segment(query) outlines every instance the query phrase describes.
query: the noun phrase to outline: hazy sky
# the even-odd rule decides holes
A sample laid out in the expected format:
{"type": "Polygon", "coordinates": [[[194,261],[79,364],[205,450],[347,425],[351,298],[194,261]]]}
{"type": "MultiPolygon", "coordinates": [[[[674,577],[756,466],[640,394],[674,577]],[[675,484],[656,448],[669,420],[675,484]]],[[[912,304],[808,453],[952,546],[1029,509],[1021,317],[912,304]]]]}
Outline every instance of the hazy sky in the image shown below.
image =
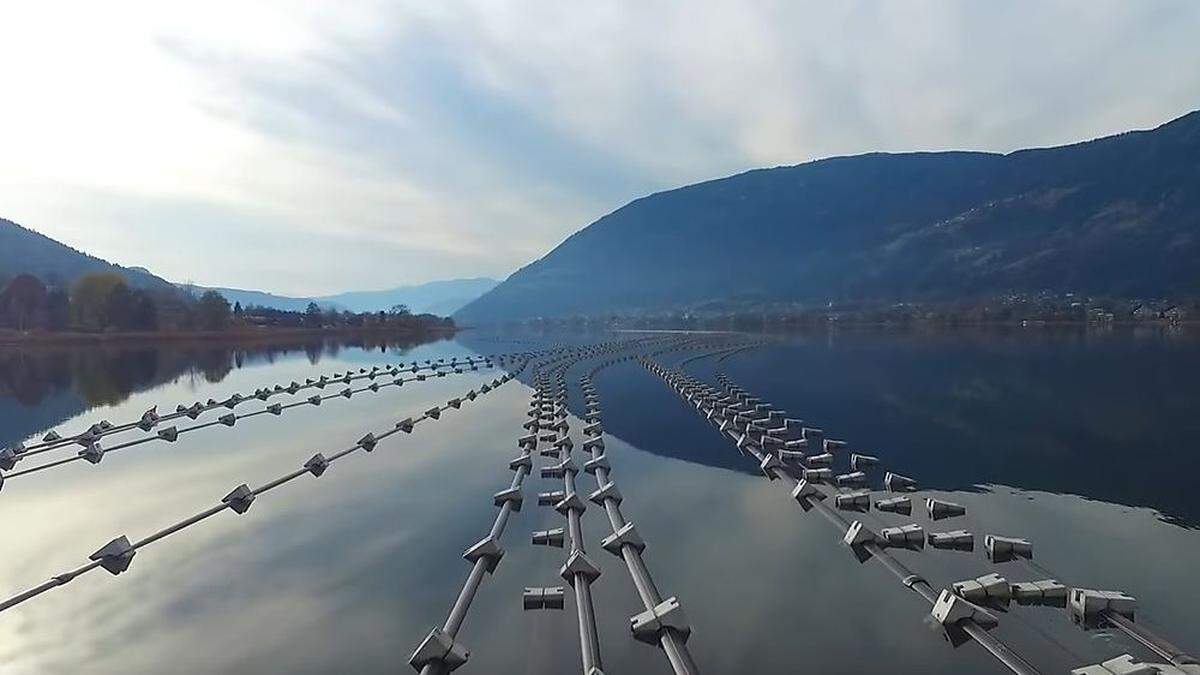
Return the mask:
{"type": "Polygon", "coordinates": [[[1057,144],[1158,124],[1200,106],[1200,1],[960,2],[712,2],[487,2],[481,1],[375,2],[14,2],[0,1],[0,215],[119,264],[142,265],[167,278],[306,295],[461,276],[504,276],[603,214],[647,193],[751,168],[867,151],[958,148],[998,150],[1057,144]]]}

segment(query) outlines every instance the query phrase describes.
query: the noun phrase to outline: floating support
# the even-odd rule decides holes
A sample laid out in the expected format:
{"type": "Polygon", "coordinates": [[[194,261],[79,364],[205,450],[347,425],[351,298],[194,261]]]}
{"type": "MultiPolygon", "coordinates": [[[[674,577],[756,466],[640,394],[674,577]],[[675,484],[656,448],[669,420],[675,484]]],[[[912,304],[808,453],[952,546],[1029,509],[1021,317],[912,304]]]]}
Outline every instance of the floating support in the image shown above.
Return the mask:
{"type": "Polygon", "coordinates": [[[221,499],[222,503],[228,504],[231,509],[238,514],[244,514],[250,507],[256,496],[247,484],[243,483],[235,488],[229,493],[221,499]]]}
{"type": "Polygon", "coordinates": [[[550,546],[560,548],[564,547],[565,535],[565,529],[560,527],[547,530],[534,531],[531,536],[531,543],[534,545],[550,546]]]}
{"type": "Polygon", "coordinates": [[[953,550],[969,552],[974,551],[974,536],[970,532],[963,530],[956,530],[947,532],[931,532],[927,534],[927,542],[931,548],[946,550],[953,550]]]}
{"type": "Polygon", "coordinates": [[[1011,583],[1012,598],[1020,605],[1049,606],[1064,608],[1067,603],[1068,589],[1062,584],[1052,579],[1037,581],[1011,583]]]}
{"type": "Polygon", "coordinates": [[[916,489],[916,481],[912,478],[891,472],[887,472],[884,482],[885,488],[890,492],[910,492],[916,489]]]}
{"type": "Polygon", "coordinates": [[[1069,595],[1068,607],[1072,621],[1086,630],[1094,629],[1102,625],[1106,614],[1110,612],[1133,620],[1137,606],[1137,599],[1119,591],[1109,591],[1078,588],[1071,588],[1069,595]]]}
{"type": "Polygon", "coordinates": [[[691,628],[677,598],[670,597],[652,608],[634,616],[630,619],[631,627],[635,639],[652,644],[658,643],[664,631],[671,630],[682,638],[685,642],[691,633],[691,628]]]}
{"type": "Polygon", "coordinates": [[[421,671],[430,666],[440,667],[444,672],[451,672],[466,663],[471,653],[467,649],[456,642],[454,638],[440,628],[435,626],[417,648],[410,658],[409,663],[416,670],[421,671]]]}
{"type": "Polygon", "coordinates": [[[127,570],[136,552],[126,536],[122,535],[112,540],[100,549],[89,556],[89,560],[98,561],[104,569],[114,575],[118,575],[127,570]]]}
{"type": "Polygon", "coordinates": [[[861,471],[867,468],[878,465],[879,459],[874,456],[859,454],[851,454],[850,463],[851,469],[855,471],[861,471]]]}
{"type": "Polygon", "coordinates": [[[523,609],[528,610],[534,610],[549,609],[560,610],[564,608],[565,602],[565,593],[562,587],[539,588],[525,587],[523,594],[523,609]]]}
{"type": "Polygon", "coordinates": [[[989,534],[984,537],[984,547],[988,560],[994,563],[1006,562],[1018,558],[1033,559],[1032,543],[1026,539],[998,536],[989,534]]]}
{"type": "Polygon", "coordinates": [[[964,506],[954,503],[931,498],[926,498],[926,505],[927,514],[931,520],[937,521],[949,518],[962,516],[966,514],[966,509],[964,506]]]}
{"type": "Polygon", "coordinates": [[[1006,579],[998,574],[994,573],[967,580],[954,583],[951,587],[954,593],[976,604],[989,604],[1001,608],[1007,608],[1012,598],[1011,586],[1006,579]]]}
{"type": "Polygon", "coordinates": [[[923,549],[925,545],[925,533],[922,527],[916,524],[903,525],[905,526],[882,528],[879,533],[880,539],[888,547],[916,549],[923,549]]]}
{"type": "Polygon", "coordinates": [[[875,508],[880,511],[907,515],[911,515],[912,511],[912,505],[910,497],[896,497],[884,499],[876,500],[875,504],[875,508]]]}
{"type": "Polygon", "coordinates": [[[485,568],[488,573],[493,573],[501,560],[505,552],[496,537],[489,535],[464,551],[463,558],[469,562],[474,563],[480,560],[484,560],[485,568]]]}

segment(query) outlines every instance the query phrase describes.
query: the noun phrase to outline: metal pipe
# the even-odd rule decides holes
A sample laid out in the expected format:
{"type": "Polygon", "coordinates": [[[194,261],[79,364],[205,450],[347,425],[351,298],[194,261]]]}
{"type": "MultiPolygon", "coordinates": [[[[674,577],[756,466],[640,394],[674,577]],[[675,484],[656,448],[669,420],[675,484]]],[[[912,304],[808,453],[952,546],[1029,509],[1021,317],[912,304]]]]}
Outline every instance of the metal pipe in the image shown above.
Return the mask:
{"type": "MultiPolygon", "coordinates": [[[[249,396],[237,400],[230,398],[224,401],[200,406],[194,414],[198,415],[223,408],[230,409],[243,403],[258,400],[267,400],[274,396],[285,393],[294,394],[301,390],[323,387],[327,384],[346,383],[363,379],[373,379],[381,373],[392,374],[395,379],[391,382],[352,390],[352,394],[376,390],[391,386],[400,386],[406,382],[416,381],[417,377],[403,378],[400,373],[410,371],[395,366],[380,371],[376,366],[371,371],[356,375],[315,381],[294,387],[276,389],[268,387],[264,396],[249,396]]],[[[16,455],[15,461],[20,462],[29,457],[72,445],[85,438],[94,442],[106,437],[143,427],[140,420],[96,431],[91,430],[52,441],[46,441],[27,447],[16,455]]],[[[453,369],[461,365],[476,365],[477,361],[471,360],[461,364],[437,363],[426,366],[413,365],[411,372],[415,373],[419,370],[440,371],[444,369],[453,369]]],[[[191,409],[172,412],[154,418],[152,428],[160,426],[164,423],[193,415],[191,409]]],[[[109,448],[108,452],[151,440],[161,440],[156,435],[145,439],[109,448]]],[[[51,463],[7,476],[12,477],[29,473],[56,465],[51,463]]],[[[257,412],[239,416],[238,420],[269,413],[265,408],[257,412]]],[[[280,407],[284,410],[308,404],[306,400],[280,407]]],[[[216,422],[189,428],[185,431],[191,431],[220,423],[216,422]]],[[[325,401],[342,395],[335,394],[321,398],[325,401]]],[[[480,357],[480,362],[487,363],[492,357],[480,357]]],[[[497,360],[504,358],[508,355],[498,355],[497,360]]]]}
{"type": "MultiPolygon", "coordinates": [[[[5,475],[5,480],[15,478],[38,472],[83,459],[79,454],[34,466],[5,475]]],[[[106,455],[128,448],[152,442],[170,442],[161,436],[153,434],[142,438],[118,444],[104,450],[106,455]]],[[[211,427],[226,426],[224,422],[214,420],[179,429],[175,432],[177,436],[211,427]]],[[[366,387],[349,390],[353,393],[376,392],[387,387],[397,386],[397,382],[411,381],[416,378],[399,378],[395,381],[381,384],[374,388],[366,387]]],[[[234,422],[267,414],[271,410],[265,409],[234,416],[234,422]]],[[[295,407],[312,405],[306,400],[280,407],[280,412],[295,407]]],[[[320,397],[321,401],[345,398],[343,393],[335,393],[320,397]]],[[[17,455],[17,459],[62,447],[62,444],[39,451],[17,455]]],[[[162,421],[185,415],[180,413],[172,416],[164,416],[158,419],[162,421]]],[[[225,407],[219,404],[208,408],[213,409],[225,407]]],[[[259,400],[253,396],[245,400],[259,400]]],[[[137,428],[136,424],[129,428],[137,428]]]]}
{"type": "Polygon", "coordinates": [[[589,675],[593,669],[601,668],[601,660],[598,635],[595,618],[595,613],[589,581],[581,575],[576,575],[574,586],[580,635],[582,668],[583,675],[589,675]]]}
{"type": "MultiPolygon", "coordinates": [[[[1106,610],[1102,614],[1113,626],[1158,655],[1176,665],[1199,665],[1200,661],[1175,645],[1122,615],[1106,610]]],[[[864,547],[872,549],[873,555],[903,579],[910,572],[892,556],[873,543],[864,547]]],[[[1018,667],[1031,667],[1017,655],[989,635],[981,629],[982,633],[999,646],[999,651],[994,647],[984,646],[989,651],[1002,660],[1005,664],[1016,663],[1018,667]]],[[[932,603],[936,602],[937,592],[922,579],[919,584],[906,584],[932,603]]],[[[1042,573],[1050,573],[1031,562],[1025,562],[1042,573]]],[[[719,358],[718,363],[738,352],[736,351],[719,358]]],[[[832,512],[822,504],[816,504],[825,512],[832,512]]]]}
{"type": "Polygon", "coordinates": [[[661,603],[663,599],[638,551],[630,546],[622,546],[621,552],[639,596],[647,610],[651,609],[661,603]]]}
{"type": "MultiPolygon", "coordinates": [[[[1016,675],[1039,675],[1039,671],[973,621],[967,618],[958,624],[967,634],[1016,675]]],[[[932,604],[936,601],[937,595],[929,584],[880,547],[871,542],[863,546],[868,551],[909,588],[916,592],[932,604]]],[[[810,500],[810,504],[843,534],[849,525],[842,516],[819,500],[810,500]]],[[[780,468],[773,468],[770,472],[790,491],[798,482],[791,474],[780,468]]],[[[764,452],[747,443],[745,449],[762,462],[766,457],[764,452]]],[[[714,392],[710,386],[695,383],[709,393],[714,392]]],[[[727,430],[725,434],[732,436],[731,430],[727,430]]]]}
{"type": "Polygon", "coordinates": [[[1177,667],[1200,665],[1200,661],[1172,643],[1154,634],[1123,615],[1105,609],[1101,615],[1108,623],[1177,667]]]}
{"type": "MultiPolygon", "coordinates": [[[[94,560],[75,569],[54,576],[50,580],[0,601],[0,611],[4,611],[52,589],[64,585],[78,576],[100,567],[103,560],[94,560]]],[[[230,509],[233,504],[224,501],[166,527],[130,545],[131,549],[135,551],[161,540],[173,534],[199,523],[216,514],[230,509]]],[[[257,497],[304,475],[312,473],[308,468],[302,468],[288,473],[256,488],[248,491],[249,495],[257,497]]],[[[335,454],[330,462],[334,461],[361,447],[357,445],[350,449],[335,454]]],[[[505,507],[511,508],[511,502],[506,502],[505,507]]],[[[378,438],[382,437],[389,432],[382,432],[378,438]]],[[[523,471],[517,474],[523,477],[523,471]]],[[[501,509],[502,515],[506,509],[501,509]]]]}
{"type": "Polygon", "coordinates": [[[958,626],[978,644],[1013,673],[1017,675],[1040,675],[1040,671],[975,622],[967,620],[959,623],[958,626]]]}
{"type": "MultiPolygon", "coordinates": [[[[631,545],[622,545],[620,551],[632,581],[646,611],[651,610],[663,602],[663,598],[641,556],[640,552],[631,545]]],[[[698,675],[699,669],[686,645],[686,637],[669,628],[659,632],[659,642],[675,675],[698,675]]],[[[604,508],[614,532],[627,524],[617,501],[611,497],[603,500],[604,508]]],[[[594,473],[598,488],[612,482],[610,472],[602,467],[598,467],[594,473]]],[[[592,459],[596,459],[605,454],[592,445],[591,454],[592,459]]],[[[594,375],[608,366],[603,366],[593,371],[594,375]]]]}
{"type": "Polygon", "coordinates": [[[462,625],[471,604],[482,582],[486,569],[486,560],[480,558],[474,564],[443,626],[443,630],[451,636],[456,636],[462,625]]]}
{"type": "MultiPolygon", "coordinates": [[[[1168,640],[1156,634],[1149,629],[1118,613],[1106,609],[1100,612],[1100,617],[1110,625],[1164,659],[1179,667],[1200,665],[1200,661],[1168,640]]],[[[1021,558],[1021,562],[1035,572],[1057,579],[1061,581],[1063,576],[1055,574],[1041,565],[1031,560],[1021,558]]]]}
{"type": "MultiPolygon", "coordinates": [[[[100,438],[139,428],[140,421],[115,425],[96,434],[89,435],[87,431],[50,441],[43,441],[26,447],[17,457],[18,461],[24,458],[76,443],[80,439],[86,437],[100,438]]],[[[374,365],[371,371],[350,376],[351,381],[372,378],[382,372],[386,373],[395,369],[397,375],[402,372],[416,372],[424,370],[436,371],[461,365],[474,365],[478,362],[496,361],[519,356],[514,354],[505,354],[480,356],[478,361],[473,357],[461,364],[437,363],[421,366],[415,363],[409,368],[394,366],[383,368],[374,365]]],[[[157,417],[156,425],[188,416],[186,411],[174,411],[157,417]]],[[[267,398],[285,393],[293,393],[290,388],[272,389],[266,393],[267,398]]],[[[201,413],[225,407],[224,403],[201,406],[201,413]]],[[[345,382],[346,377],[323,376],[326,383],[345,382]]],[[[319,378],[310,384],[300,385],[294,391],[311,389],[318,386],[319,378]]],[[[233,405],[254,400],[263,400],[253,396],[237,402],[233,405]]]]}
{"type": "MultiPolygon", "coordinates": [[[[583,573],[572,574],[571,584],[574,590],[579,628],[581,661],[583,675],[590,675],[593,669],[601,668],[601,658],[590,581],[583,573]]],[[[568,559],[576,553],[584,554],[586,549],[583,537],[580,512],[574,508],[569,508],[566,513],[571,548],[568,559]]],[[[577,493],[574,471],[563,470],[564,495],[572,495],[577,493]]],[[[548,379],[543,381],[540,391],[545,395],[549,395],[548,379]]],[[[562,373],[569,366],[569,362],[559,368],[558,381],[562,385],[562,373]]],[[[571,450],[567,448],[563,461],[571,458],[571,450]]],[[[557,430],[554,435],[556,442],[561,436],[557,430]]]]}
{"type": "MultiPolygon", "coordinates": [[[[471,604],[481,585],[489,563],[489,559],[481,557],[476,560],[442,627],[442,631],[452,639],[456,638],[468,613],[471,604]]],[[[489,531],[489,537],[499,540],[505,529],[513,509],[512,501],[504,501],[489,531]]],[[[445,675],[447,668],[443,661],[434,660],[423,664],[420,671],[423,675],[445,675]]],[[[521,466],[516,469],[510,488],[520,488],[529,473],[527,467],[521,466]]],[[[535,432],[533,446],[522,447],[522,456],[532,458],[538,447],[540,434],[535,432]]],[[[540,384],[531,399],[538,403],[543,397],[543,390],[540,384]]],[[[534,368],[537,378],[542,379],[541,371],[549,364],[542,363],[534,368]]],[[[527,359],[521,366],[522,370],[531,360],[527,359]]]]}

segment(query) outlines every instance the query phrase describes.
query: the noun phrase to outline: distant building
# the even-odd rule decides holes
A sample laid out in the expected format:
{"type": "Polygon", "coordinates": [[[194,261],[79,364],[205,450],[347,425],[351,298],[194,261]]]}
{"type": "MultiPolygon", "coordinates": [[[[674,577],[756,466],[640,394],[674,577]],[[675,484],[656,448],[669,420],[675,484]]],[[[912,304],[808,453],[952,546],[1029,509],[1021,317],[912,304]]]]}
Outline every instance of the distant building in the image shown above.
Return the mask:
{"type": "Polygon", "coordinates": [[[1159,318],[1159,312],[1148,304],[1139,304],[1132,310],[1131,314],[1135,320],[1151,320],[1159,318]]]}

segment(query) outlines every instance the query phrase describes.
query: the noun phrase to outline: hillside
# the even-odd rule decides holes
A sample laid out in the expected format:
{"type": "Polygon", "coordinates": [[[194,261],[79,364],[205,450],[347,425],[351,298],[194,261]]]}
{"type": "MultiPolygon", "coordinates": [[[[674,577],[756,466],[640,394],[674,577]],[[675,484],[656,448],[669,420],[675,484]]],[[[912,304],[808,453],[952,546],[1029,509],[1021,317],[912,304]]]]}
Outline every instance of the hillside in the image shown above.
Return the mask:
{"type": "Polygon", "coordinates": [[[192,284],[178,284],[179,287],[197,297],[209,290],[214,290],[218,292],[230,303],[239,303],[244,307],[258,306],[294,312],[304,312],[309,303],[313,302],[314,298],[306,298],[283,296],[259,291],[233,288],[200,286],[192,284]]]}
{"type": "MultiPolygon", "coordinates": [[[[355,312],[371,312],[387,310],[396,305],[405,304],[415,314],[427,313],[442,316],[448,316],[498,284],[496,280],[485,278],[472,278],[434,281],[422,284],[377,291],[358,291],[326,296],[292,297],[251,290],[213,287],[232,303],[239,302],[245,307],[260,306],[289,311],[303,312],[311,302],[315,302],[322,307],[355,312]]],[[[198,294],[210,288],[198,286],[182,286],[198,294]]]]}
{"type": "MultiPolygon", "coordinates": [[[[436,281],[378,291],[362,291],[315,297],[288,297],[259,291],[216,287],[231,303],[240,302],[244,307],[255,305],[290,311],[304,312],[310,302],[316,302],[324,308],[334,308],[358,313],[386,310],[397,304],[406,304],[414,314],[428,313],[446,317],[494,287],[498,282],[487,277],[436,281]]],[[[171,289],[176,286],[141,267],[122,267],[84,253],[10,221],[0,218],[0,282],[23,273],[30,273],[49,283],[70,283],[91,272],[115,272],[124,276],[132,285],[141,288],[162,290],[171,289]]],[[[199,295],[210,287],[179,284],[199,295]]]]}
{"type": "Polygon", "coordinates": [[[966,152],[879,154],[832,158],[794,166],[759,170],[656,194],[635,201],[594,222],[456,314],[459,321],[481,323],[533,317],[676,309],[717,301],[875,301],[959,299],[1015,291],[1057,290],[1136,297],[1200,293],[1200,131],[1200,111],[1155,128],[1072,145],[999,154],[966,152]]]}
{"type": "Polygon", "coordinates": [[[448,316],[495,287],[500,282],[489,278],[470,278],[433,281],[421,284],[379,291],[350,292],[318,298],[318,303],[326,303],[359,312],[385,310],[397,304],[405,304],[415,313],[428,313],[443,316],[448,316]]]}
{"type": "Polygon", "coordinates": [[[155,289],[165,289],[171,287],[168,282],[141,269],[121,267],[86,254],[0,217],[0,276],[14,277],[23,273],[33,274],[46,281],[60,280],[69,283],[88,273],[97,272],[115,272],[123,275],[129,283],[140,288],[155,289]]]}

